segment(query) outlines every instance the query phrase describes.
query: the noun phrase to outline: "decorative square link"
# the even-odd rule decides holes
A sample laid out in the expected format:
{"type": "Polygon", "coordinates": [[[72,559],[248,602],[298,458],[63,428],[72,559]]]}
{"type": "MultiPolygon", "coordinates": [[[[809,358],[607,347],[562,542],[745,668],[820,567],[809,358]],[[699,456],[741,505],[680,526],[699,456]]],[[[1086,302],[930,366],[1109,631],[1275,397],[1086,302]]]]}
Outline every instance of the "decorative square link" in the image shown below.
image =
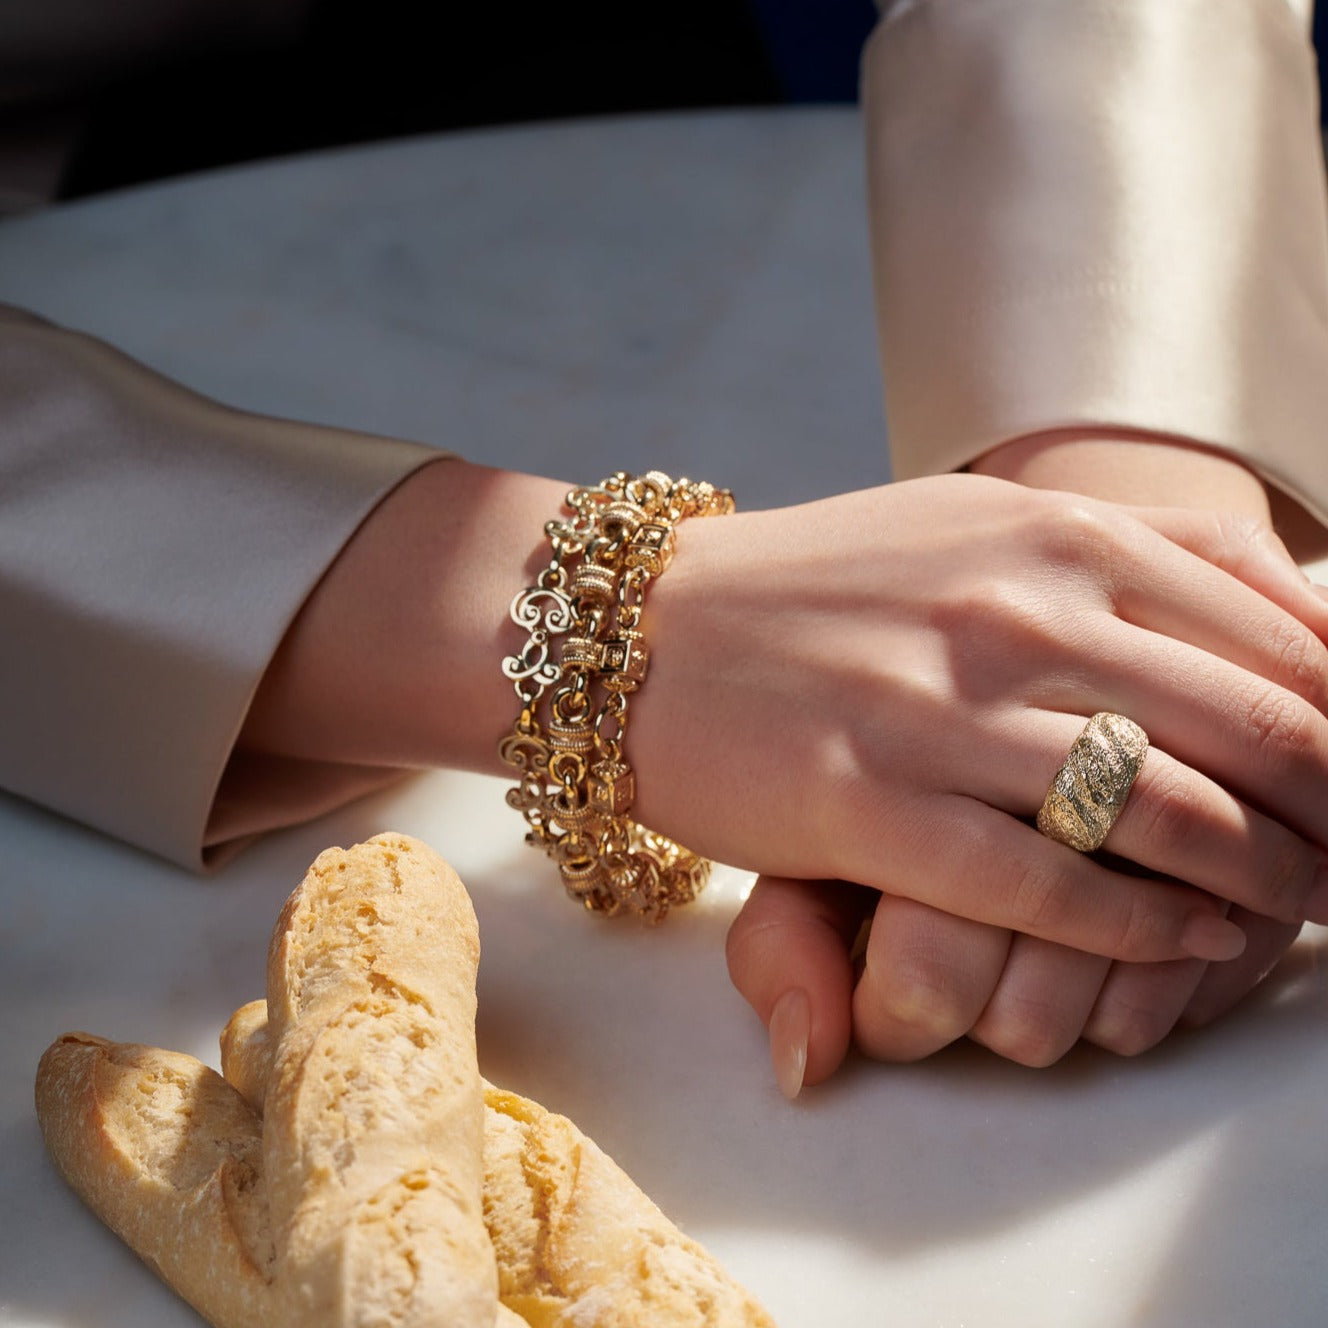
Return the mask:
{"type": "Polygon", "coordinates": [[[635,794],[635,779],[631,768],[623,762],[611,761],[601,761],[591,768],[587,779],[588,803],[600,814],[611,817],[623,816],[631,807],[635,794]]]}
{"type": "Polygon", "coordinates": [[[643,523],[631,540],[625,552],[626,567],[642,567],[653,577],[660,575],[669,565],[673,557],[676,541],[675,529],[670,525],[655,523],[643,523]]]}
{"type": "Polygon", "coordinates": [[[629,813],[635,798],[634,774],[623,755],[629,696],[646,677],[649,653],[639,628],[647,584],[669,566],[675,550],[674,526],[688,517],[726,514],[734,509],[730,492],[652,471],[640,477],[619,470],[596,485],[568,490],[564,515],[544,524],[552,556],[534,584],[514,598],[508,615],[527,635],[519,652],[503,660],[503,676],[512,681],[521,708],[517,720],[500,745],[500,754],[519,780],[506,799],[527,820],[526,842],[555,860],[569,894],[590,910],[610,916],[626,909],[654,923],[698,894],[710,865],[681,846],[634,823],[629,813]],[[538,716],[549,689],[547,730],[538,716]]]}
{"type": "Polygon", "coordinates": [[[599,669],[604,686],[612,690],[630,690],[646,678],[649,660],[649,651],[640,633],[625,633],[621,636],[605,640],[601,646],[599,669]]]}

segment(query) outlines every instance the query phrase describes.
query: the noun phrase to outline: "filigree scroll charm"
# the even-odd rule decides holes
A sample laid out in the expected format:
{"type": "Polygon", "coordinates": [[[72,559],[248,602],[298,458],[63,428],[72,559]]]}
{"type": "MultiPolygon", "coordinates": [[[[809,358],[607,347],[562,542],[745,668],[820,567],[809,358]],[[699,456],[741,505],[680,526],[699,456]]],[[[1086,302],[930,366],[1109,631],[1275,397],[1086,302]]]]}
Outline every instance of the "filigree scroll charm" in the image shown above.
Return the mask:
{"type": "Polygon", "coordinates": [[[526,696],[525,684],[530,683],[541,693],[559,680],[560,672],[558,664],[550,658],[552,637],[566,633],[575,622],[571,600],[561,589],[537,585],[523,591],[513,598],[509,613],[512,621],[528,631],[527,639],[519,653],[506,657],[502,665],[503,674],[517,685],[519,694],[526,696]]]}

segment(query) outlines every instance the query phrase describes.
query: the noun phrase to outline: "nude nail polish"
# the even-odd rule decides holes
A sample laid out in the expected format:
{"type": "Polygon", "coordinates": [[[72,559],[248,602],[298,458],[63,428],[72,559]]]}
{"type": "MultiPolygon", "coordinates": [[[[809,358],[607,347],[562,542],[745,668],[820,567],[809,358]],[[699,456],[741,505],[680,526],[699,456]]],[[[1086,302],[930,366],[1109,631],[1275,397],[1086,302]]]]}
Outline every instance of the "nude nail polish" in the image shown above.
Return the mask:
{"type": "Polygon", "coordinates": [[[799,987],[787,991],[779,998],[772,1012],[768,1027],[772,1064],[777,1084],[786,1099],[793,1100],[799,1095],[805,1075],[810,1029],[810,1004],[806,992],[799,987]]]}

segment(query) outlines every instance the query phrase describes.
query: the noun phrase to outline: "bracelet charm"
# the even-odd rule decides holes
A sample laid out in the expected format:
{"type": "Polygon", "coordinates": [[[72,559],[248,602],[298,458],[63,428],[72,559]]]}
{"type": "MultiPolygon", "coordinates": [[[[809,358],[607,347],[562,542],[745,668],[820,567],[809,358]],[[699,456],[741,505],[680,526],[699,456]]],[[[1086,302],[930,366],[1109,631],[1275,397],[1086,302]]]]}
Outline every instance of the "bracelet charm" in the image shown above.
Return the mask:
{"type": "Polygon", "coordinates": [[[735,509],[728,490],[652,472],[635,477],[619,471],[597,485],[569,490],[565,503],[572,516],[545,524],[553,556],[535,584],[514,597],[509,616],[528,633],[523,648],[503,661],[503,674],[512,681],[522,709],[498,749],[503,760],[517,772],[518,781],[505,798],[528,821],[527,842],[554,860],[568,893],[591,911],[612,915],[628,910],[656,923],[673,907],[693,900],[705,884],[710,864],[692,852],[632,821],[629,814],[635,798],[635,774],[624,753],[630,698],[647,677],[650,653],[639,625],[646,589],[668,566],[674,554],[677,523],[695,516],[724,515],[735,509]]]}

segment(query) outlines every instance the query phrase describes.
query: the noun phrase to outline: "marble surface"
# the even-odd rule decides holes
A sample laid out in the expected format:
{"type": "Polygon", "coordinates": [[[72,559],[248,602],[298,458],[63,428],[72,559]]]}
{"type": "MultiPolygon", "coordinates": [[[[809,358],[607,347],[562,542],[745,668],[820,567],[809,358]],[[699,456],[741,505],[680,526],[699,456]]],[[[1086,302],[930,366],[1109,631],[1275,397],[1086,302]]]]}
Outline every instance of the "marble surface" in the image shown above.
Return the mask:
{"type": "MultiPolygon", "coordinates": [[[[1324,932],[1311,930],[1267,986],[1223,1025],[1130,1063],[1083,1048],[1049,1071],[1024,1071],[968,1046],[902,1069],[859,1063],[790,1107],[771,1083],[761,1027],[726,982],[721,940],[748,881],[724,871],[703,902],[653,933],[583,918],[525,848],[498,781],[438,772],[263,842],[205,881],[14,800],[0,798],[0,1321],[18,1328],[181,1328],[199,1322],[83,1210],[46,1163],[30,1104],[33,1068],[47,1042],[71,1027],[192,1052],[216,1064],[215,1036],[232,1008],[260,993],[266,938],[281,902],[319,848],[394,827],[429,839],[454,861],[472,891],[481,923],[480,1048],[486,1074],[573,1116],[674,1216],[763,1298],[783,1328],[886,1324],[997,1328],[1320,1328],[1328,1319],[1323,1200],[1328,1190],[1328,987],[1324,932]]],[[[885,477],[863,220],[859,128],[848,110],[671,116],[460,135],[261,166],[110,196],[0,226],[0,297],[99,333],[181,380],[238,405],[425,438],[487,460],[560,474],[654,464],[732,483],[747,506],[798,500],[885,477]]]]}

